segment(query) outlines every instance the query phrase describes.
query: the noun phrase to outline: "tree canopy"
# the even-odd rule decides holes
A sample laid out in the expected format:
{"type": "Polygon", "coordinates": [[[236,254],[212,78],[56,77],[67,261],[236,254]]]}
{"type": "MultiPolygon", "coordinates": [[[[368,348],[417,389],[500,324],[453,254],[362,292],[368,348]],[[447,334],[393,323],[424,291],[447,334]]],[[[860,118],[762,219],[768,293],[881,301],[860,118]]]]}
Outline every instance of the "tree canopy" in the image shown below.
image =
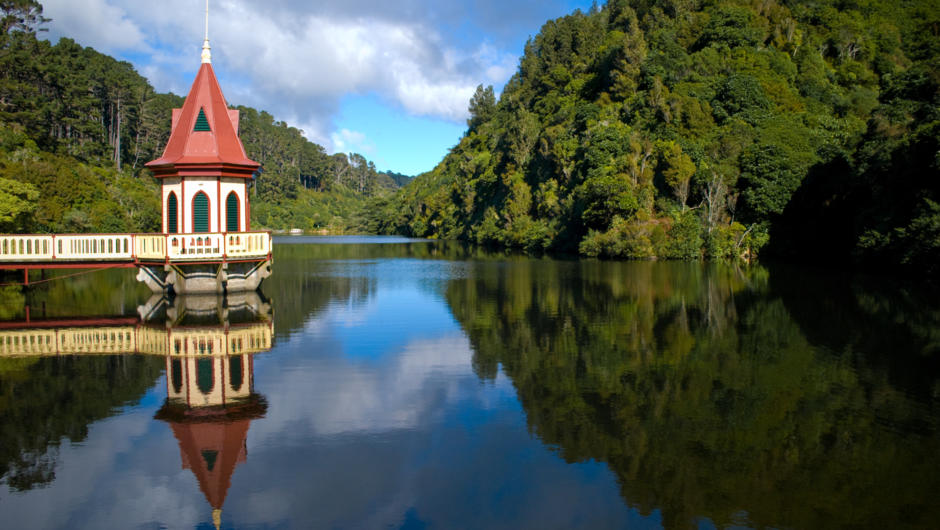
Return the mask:
{"type": "Polygon", "coordinates": [[[610,0],[603,7],[549,21],[527,44],[518,69],[493,105],[482,85],[473,96],[466,134],[434,170],[419,177],[392,200],[377,204],[385,213],[371,223],[384,231],[538,250],[559,250],[593,256],[690,259],[752,256],[760,250],[804,256],[823,252],[828,256],[929,269],[940,262],[937,208],[940,197],[938,143],[940,8],[937,0],[840,2],[761,1],[649,2],[642,0],[610,0]]]}

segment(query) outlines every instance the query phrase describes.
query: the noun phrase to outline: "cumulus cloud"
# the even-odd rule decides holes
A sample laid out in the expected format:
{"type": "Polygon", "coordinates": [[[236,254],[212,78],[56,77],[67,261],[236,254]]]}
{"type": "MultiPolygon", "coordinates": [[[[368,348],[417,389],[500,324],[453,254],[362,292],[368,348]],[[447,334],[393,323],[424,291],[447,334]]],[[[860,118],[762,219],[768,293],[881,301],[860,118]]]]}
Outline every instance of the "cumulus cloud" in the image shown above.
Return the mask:
{"type": "MultiPolygon", "coordinates": [[[[478,83],[502,85],[516,64],[517,56],[483,42],[460,42],[452,35],[442,35],[438,28],[446,28],[466,12],[424,1],[384,2],[365,0],[338,3],[283,0],[262,3],[243,0],[214,1],[209,25],[214,64],[230,103],[259,107],[290,123],[303,125],[307,137],[342,151],[334,136],[349,145],[332,125],[345,95],[374,95],[410,114],[461,123],[466,119],[468,101],[478,83]]],[[[128,0],[44,0],[46,14],[52,18],[50,37],[66,36],[109,53],[121,53],[134,58],[138,69],[160,89],[183,93],[189,88],[180,72],[192,73],[197,67],[203,32],[201,1],[167,0],[158,4],[128,0]]]]}
{"type": "Polygon", "coordinates": [[[374,155],[376,150],[374,144],[368,140],[365,134],[357,131],[352,131],[345,128],[333,133],[330,137],[334,149],[338,152],[358,152],[370,155],[374,155]]]}
{"type": "Polygon", "coordinates": [[[86,0],[79,2],[68,0],[43,0],[44,15],[53,19],[50,29],[52,38],[69,37],[77,39],[82,45],[91,46],[103,52],[110,53],[131,50],[146,50],[148,47],[145,41],[144,33],[136,21],[129,17],[126,10],[108,0],[86,0]]]}

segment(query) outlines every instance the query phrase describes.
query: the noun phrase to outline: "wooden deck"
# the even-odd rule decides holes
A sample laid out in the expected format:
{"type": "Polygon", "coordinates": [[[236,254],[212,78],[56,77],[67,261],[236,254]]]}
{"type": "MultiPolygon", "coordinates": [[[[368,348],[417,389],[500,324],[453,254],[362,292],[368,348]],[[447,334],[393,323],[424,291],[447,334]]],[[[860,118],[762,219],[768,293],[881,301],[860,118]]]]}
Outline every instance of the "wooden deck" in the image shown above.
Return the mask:
{"type": "Polygon", "coordinates": [[[65,234],[44,235],[36,234],[14,235],[0,235],[0,269],[88,268],[105,267],[135,267],[141,265],[215,263],[264,260],[270,258],[272,245],[270,232],[229,232],[224,233],[174,234],[65,234]]]}

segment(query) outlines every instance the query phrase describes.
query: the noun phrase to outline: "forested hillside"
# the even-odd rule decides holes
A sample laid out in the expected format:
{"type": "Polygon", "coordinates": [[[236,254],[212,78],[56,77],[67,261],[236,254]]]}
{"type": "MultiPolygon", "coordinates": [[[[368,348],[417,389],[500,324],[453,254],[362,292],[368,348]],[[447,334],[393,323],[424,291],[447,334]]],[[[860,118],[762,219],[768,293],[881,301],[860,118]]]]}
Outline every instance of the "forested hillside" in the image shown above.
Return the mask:
{"type": "MultiPolygon", "coordinates": [[[[170,134],[171,110],[182,106],[183,98],[173,94],[160,94],[130,65],[64,38],[54,45],[37,37],[47,19],[42,17],[42,6],[34,0],[0,3],[0,144],[0,231],[76,232],[99,231],[158,231],[160,218],[158,185],[142,164],[159,157],[170,134]]],[[[305,140],[301,132],[263,111],[239,106],[240,134],[249,156],[264,166],[252,189],[253,228],[291,228],[346,230],[367,198],[399,187],[397,177],[377,172],[374,165],[359,154],[326,154],[322,146],[305,140]]]]}
{"type": "Polygon", "coordinates": [[[648,258],[750,257],[762,249],[809,259],[835,257],[936,271],[940,258],[940,1],[936,0],[789,0],[714,1],[700,0],[611,0],[604,6],[550,21],[527,44],[518,69],[497,100],[491,87],[479,87],[470,104],[469,126],[462,140],[434,170],[419,177],[390,200],[378,201],[368,225],[371,229],[529,249],[575,251],[585,255],[648,258]]]}

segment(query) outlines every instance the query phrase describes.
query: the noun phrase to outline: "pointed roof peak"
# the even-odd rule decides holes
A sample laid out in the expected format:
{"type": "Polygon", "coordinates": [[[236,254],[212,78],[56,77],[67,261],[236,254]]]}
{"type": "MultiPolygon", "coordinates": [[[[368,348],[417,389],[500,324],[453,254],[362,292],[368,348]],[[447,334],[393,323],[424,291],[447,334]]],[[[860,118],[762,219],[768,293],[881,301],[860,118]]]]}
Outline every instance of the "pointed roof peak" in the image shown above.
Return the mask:
{"type": "Polygon", "coordinates": [[[169,140],[161,158],[145,164],[159,177],[176,176],[182,169],[201,173],[250,178],[260,164],[248,158],[238,134],[239,112],[234,109],[229,109],[210,63],[202,63],[182,108],[173,110],[172,128],[169,140]]]}
{"type": "Polygon", "coordinates": [[[208,0],[206,0],[205,38],[203,46],[202,62],[182,108],[173,110],[171,134],[161,158],[145,164],[158,177],[168,177],[182,175],[197,175],[251,178],[260,165],[248,158],[238,134],[239,112],[228,107],[211,65],[211,55],[208,36],[208,0]]]}
{"type": "Polygon", "coordinates": [[[201,61],[204,64],[211,64],[211,48],[209,42],[208,30],[209,12],[209,0],[206,0],[205,9],[205,36],[203,46],[202,48],[201,61]]]}

